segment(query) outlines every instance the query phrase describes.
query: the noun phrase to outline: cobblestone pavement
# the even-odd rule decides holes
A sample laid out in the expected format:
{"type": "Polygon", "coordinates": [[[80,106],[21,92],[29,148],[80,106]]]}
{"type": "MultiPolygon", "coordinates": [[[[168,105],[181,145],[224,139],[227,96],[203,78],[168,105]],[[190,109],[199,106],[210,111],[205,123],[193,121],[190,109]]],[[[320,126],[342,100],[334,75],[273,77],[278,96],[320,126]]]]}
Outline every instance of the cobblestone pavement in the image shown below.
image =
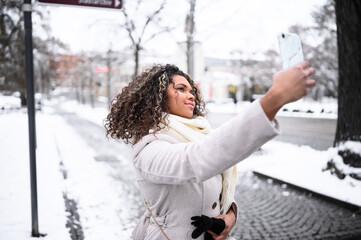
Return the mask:
{"type": "MultiPolygon", "coordinates": [[[[239,208],[238,221],[232,232],[232,236],[238,239],[270,239],[274,240],[291,239],[321,239],[325,240],[338,239],[361,239],[361,213],[359,209],[351,208],[346,205],[328,200],[303,191],[298,190],[284,184],[279,184],[269,179],[259,178],[249,171],[239,175],[239,182],[236,193],[236,198],[239,208]]],[[[72,114],[61,114],[69,122],[91,147],[96,148],[99,155],[95,160],[108,163],[114,169],[110,174],[123,183],[129,191],[128,197],[133,210],[134,216],[123,220],[125,226],[119,226],[125,229],[132,228],[143,213],[145,208],[134,178],[134,173],[130,161],[120,162],[116,156],[123,155],[123,158],[130,158],[125,153],[124,144],[117,142],[108,142],[104,137],[104,128],[72,114]]]]}
{"type": "Polygon", "coordinates": [[[339,202],[328,200],[311,193],[293,188],[285,184],[280,184],[270,179],[259,178],[250,172],[241,175],[239,180],[240,184],[237,187],[236,198],[239,208],[239,216],[237,224],[233,231],[233,236],[237,239],[274,239],[276,240],[287,239],[361,239],[361,210],[339,202]]]}

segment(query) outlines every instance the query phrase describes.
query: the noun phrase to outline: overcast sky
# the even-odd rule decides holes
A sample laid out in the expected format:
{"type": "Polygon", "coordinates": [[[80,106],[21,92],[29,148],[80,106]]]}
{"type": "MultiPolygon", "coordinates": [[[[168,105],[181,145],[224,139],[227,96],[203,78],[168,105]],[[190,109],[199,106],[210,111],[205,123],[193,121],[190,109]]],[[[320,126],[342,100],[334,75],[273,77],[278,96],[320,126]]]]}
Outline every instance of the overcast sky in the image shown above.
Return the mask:
{"type": "MultiPolygon", "coordinates": [[[[227,57],[232,50],[240,50],[247,53],[259,53],[271,48],[278,51],[277,33],[287,30],[289,26],[296,24],[308,25],[312,24],[311,12],[327,0],[198,0],[196,7],[196,39],[201,42],[206,56],[227,57]]],[[[125,32],[118,27],[122,20],[122,16],[119,10],[111,10],[96,8],[87,8],[59,6],[50,6],[50,23],[53,34],[69,45],[73,52],[86,51],[105,51],[110,48],[120,50],[130,46],[130,42],[125,32]]],[[[185,40],[184,26],[186,14],[189,6],[187,0],[168,0],[162,16],[162,25],[173,25],[174,29],[171,34],[166,33],[155,38],[144,46],[147,52],[165,55],[170,55],[174,54],[177,42],[185,40]]],[[[159,0],[145,0],[145,8],[137,13],[140,20],[150,9],[154,8],[159,0]]],[[[136,0],[128,0],[123,4],[130,9],[132,4],[136,0]]],[[[156,31],[158,29],[152,28],[149,33],[156,31]]]]}

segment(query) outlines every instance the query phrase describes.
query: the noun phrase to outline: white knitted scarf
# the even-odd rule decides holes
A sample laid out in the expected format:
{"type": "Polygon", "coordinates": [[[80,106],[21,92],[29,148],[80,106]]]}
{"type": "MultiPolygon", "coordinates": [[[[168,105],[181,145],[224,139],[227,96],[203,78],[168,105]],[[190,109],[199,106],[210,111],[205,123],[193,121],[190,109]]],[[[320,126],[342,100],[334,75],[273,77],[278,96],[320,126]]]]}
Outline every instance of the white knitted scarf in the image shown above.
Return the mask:
{"type": "MultiPolygon", "coordinates": [[[[180,142],[193,142],[200,141],[206,137],[211,131],[211,127],[207,120],[203,117],[199,116],[195,118],[185,118],[172,114],[168,114],[167,122],[166,127],[159,131],[159,133],[168,135],[174,138],[180,142]]],[[[236,166],[233,166],[222,173],[222,196],[220,204],[221,206],[221,213],[226,213],[234,200],[235,187],[237,183],[237,173],[236,166]]]]}

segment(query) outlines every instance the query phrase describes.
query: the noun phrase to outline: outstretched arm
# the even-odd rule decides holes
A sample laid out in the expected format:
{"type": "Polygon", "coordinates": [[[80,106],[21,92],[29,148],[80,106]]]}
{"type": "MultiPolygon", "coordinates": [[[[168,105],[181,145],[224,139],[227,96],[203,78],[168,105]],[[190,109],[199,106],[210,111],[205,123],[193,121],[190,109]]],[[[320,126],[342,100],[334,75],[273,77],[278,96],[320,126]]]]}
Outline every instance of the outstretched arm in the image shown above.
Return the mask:
{"type": "Polygon", "coordinates": [[[253,102],[250,107],[215,130],[206,138],[200,142],[171,144],[177,143],[175,139],[165,135],[159,134],[156,136],[150,135],[146,136],[133,148],[135,156],[133,162],[141,175],[150,181],[157,183],[174,184],[183,184],[189,182],[201,182],[221,173],[246,158],[260,147],[279,133],[278,125],[276,121],[272,122],[271,121],[282,106],[290,102],[298,100],[307,93],[307,88],[314,85],[315,81],[307,78],[314,74],[315,70],[309,67],[308,62],[303,62],[295,66],[286,70],[274,74],[273,80],[274,82],[271,88],[260,101],[253,102]]]}
{"type": "Polygon", "coordinates": [[[269,120],[273,120],[276,114],[281,108],[284,105],[291,102],[296,101],[307,94],[307,88],[315,86],[315,81],[311,79],[307,79],[315,73],[315,68],[309,68],[309,62],[303,62],[288,69],[278,72],[273,75],[273,84],[271,88],[260,100],[261,105],[263,109],[269,120]]]}

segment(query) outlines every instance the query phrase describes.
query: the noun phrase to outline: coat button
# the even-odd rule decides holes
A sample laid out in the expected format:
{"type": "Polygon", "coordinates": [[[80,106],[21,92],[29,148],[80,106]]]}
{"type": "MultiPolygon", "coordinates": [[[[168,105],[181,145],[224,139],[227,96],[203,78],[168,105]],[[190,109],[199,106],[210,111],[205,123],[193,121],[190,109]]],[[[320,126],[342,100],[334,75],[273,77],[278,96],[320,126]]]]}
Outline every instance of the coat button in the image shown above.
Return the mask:
{"type": "Polygon", "coordinates": [[[212,209],[215,209],[217,205],[217,202],[214,202],[212,206],[212,209]]]}

